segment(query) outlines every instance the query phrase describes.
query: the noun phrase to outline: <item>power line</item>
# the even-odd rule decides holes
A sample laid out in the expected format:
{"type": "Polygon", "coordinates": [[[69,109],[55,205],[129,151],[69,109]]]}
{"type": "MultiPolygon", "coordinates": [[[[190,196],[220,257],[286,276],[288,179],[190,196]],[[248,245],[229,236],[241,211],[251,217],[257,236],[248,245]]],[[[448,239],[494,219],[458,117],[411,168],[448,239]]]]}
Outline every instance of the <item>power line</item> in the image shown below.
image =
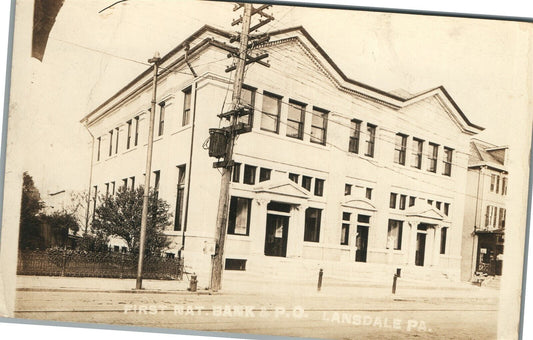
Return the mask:
{"type": "MultiPolygon", "coordinates": [[[[393,168],[383,165],[377,164],[377,161],[370,160],[366,157],[363,157],[358,154],[354,154],[350,153],[356,157],[369,163],[373,166],[391,171],[419,182],[425,183],[437,188],[443,189],[458,194],[474,198],[478,198],[478,196],[470,194],[466,192],[456,190],[452,190],[448,187],[441,186],[433,182],[423,180],[419,177],[415,177],[404,172],[401,172],[393,168]]],[[[328,145],[345,153],[349,153],[345,149],[338,146],[330,142],[325,141],[325,145],[328,145]]],[[[501,204],[501,202],[493,200],[487,199],[483,200],[489,202],[496,204],[501,204]]],[[[278,123],[288,126],[287,123],[278,119],[278,123]]],[[[303,134],[308,136],[315,137],[311,133],[303,132],[303,134]]],[[[261,117],[266,117],[273,120],[275,119],[268,114],[261,117]]],[[[254,110],[254,113],[258,111],[261,113],[268,113],[261,110],[254,110]]]]}
{"type": "MultiPolygon", "coordinates": [[[[352,132],[352,126],[348,125],[334,119],[328,117],[327,122],[330,123],[336,124],[340,126],[348,129],[352,132]]],[[[381,141],[395,145],[395,140],[381,136],[376,135],[375,134],[374,138],[381,141]]],[[[318,116],[319,114],[312,111],[307,110],[307,105],[303,110],[305,114],[309,114],[313,116],[318,116]]],[[[392,130],[376,124],[382,130],[390,132],[395,134],[399,131],[392,130]]],[[[361,137],[370,136],[370,134],[363,130],[358,131],[361,137]]],[[[454,149],[454,152],[470,156],[470,153],[469,153],[454,149]]],[[[289,102],[281,101],[281,104],[287,106],[291,107],[293,105],[289,102]]],[[[330,113],[334,113],[341,114],[345,116],[348,114],[327,110],[330,113]]],[[[264,94],[259,92],[254,92],[260,96],[264,96],[264,94]]],[[[427,129],[422,129],[428,132],[432,132],[427,129]]],[[[368,122],[373,125],[372,122],[368,122]]],[[[455,163],[451,164],[459,165],[455,163]]],[[[410,122],[405,121],[409,124],[410,122]]]]}

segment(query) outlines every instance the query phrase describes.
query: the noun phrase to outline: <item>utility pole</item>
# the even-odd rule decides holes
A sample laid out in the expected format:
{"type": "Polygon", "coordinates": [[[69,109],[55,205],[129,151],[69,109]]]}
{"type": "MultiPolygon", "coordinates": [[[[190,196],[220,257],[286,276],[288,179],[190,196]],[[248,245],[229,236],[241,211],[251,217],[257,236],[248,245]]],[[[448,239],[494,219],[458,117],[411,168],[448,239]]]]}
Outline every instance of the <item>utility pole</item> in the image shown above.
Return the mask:
{"type": "Polygon", "coordinates": [[[146,238],[146,230],[148,210],[149,200],[152,158],[153,142],[153,133],[156,105],[157,80],[160,57],[157,51],[153,57],[147,61],[153,65],[153,74],[152,97],[149,121],[148,141],[146,163],[145,177],[143,201],[140,236],[138,266],[136,282],[136,289],[142,289],[142,275],[146,238]]]}
{"type": "Polygon", "coordinates": [[[261,43],[269,40],[264,35],[260,35],[250,38],[250,32],[260,27],[273,20],[272,16],[264,13],[263,10],[267,9],[270,5],[263,5],[257,9],[253,8],[252,4],[247,3],[243,4],[237,4],[234,11],[244,7],[244,13],[242,17],[233,21],[232,25],[242,23],[242,30],[240,36],[233,37],[232,41],[240,40],[238,51],[229,51],[237,56],[237,61],[236,65],[228,68],[226,72],[234,70],[236,71],[233,87],[232,104],[232,108],[229,112],[219,115],[220,118],[230,118],[230,126],[223,129],[212,129],[223,133],[225,137],[225,145],[218,143],[224,150],[216,155],[212,153],[212,149],[216,148],[213,138],[210,143],[210,155],[216,157],[224,157],[224,161],[214,163],[214,167],[222,168],[222,174],[216,224],[215,254],[213,258],[211,278],[211,290],[217,292],[221,287],[225,242],[226,236],[229,205],[229,197],[230,179],[234,162],[232,158],[235,139],[236,135],[251,131],[250,127],[238,122],[238,118],[250,113],[249,109],[243,108],[240,103],[241,93],[244,77],[245,66],[253,62],[257,62],[265,66],[270,66],[266,63],[259,60],[268,57],[268,53],[254,57],[248,55],[249,44],[249,40],[256,39],[261,43]],[[258,14],[266,18],[250,29],[251,18],[254,14],[258,14]]]}

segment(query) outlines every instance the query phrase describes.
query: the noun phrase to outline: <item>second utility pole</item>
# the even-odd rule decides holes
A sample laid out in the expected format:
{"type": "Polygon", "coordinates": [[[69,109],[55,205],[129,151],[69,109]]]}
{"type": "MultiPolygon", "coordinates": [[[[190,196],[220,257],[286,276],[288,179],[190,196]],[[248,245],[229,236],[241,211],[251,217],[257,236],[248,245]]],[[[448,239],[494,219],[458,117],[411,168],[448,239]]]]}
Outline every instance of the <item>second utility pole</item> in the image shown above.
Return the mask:
{"type": "Polygon", "coordinates": [[[158,51],[156,52],[153,58],[149,59],[148,62],[153,64],[152,95],[151,107],[149,117],[149,124],[148,139],[146,163],[145,177],[143,201],[139,247],[137,275],[136,280],[136,289],[142,289],[142,279],[143,263],[145,251],[146,238],[147,220],[150,190],[150,180],[152,160],[153,138],[153,131],[156,107],[157,89],[157,84],[158,68],[160,59],[158,51]]]}
{"type": "MultiPolygon", "coordinates": [[[[229,190],[232,165],[232,159],[235,136],[234,128],[237,122],[237,116],[232,114],[230,122],[231,127],[229,139],[227,144],[225,161],[227,166],[222,167],[222,174],[216,224],[216,248],[212,266],[211,283],[211,287],[212,291],[218,291],[221,287],[223,264],[224,249],[226,234],[229,197],[229,190]]],[[[242,20],[242,31],[240,37],[240,42],[236,67],[236,71],[233,89],[232,102],[232,109],[236,112],[239,106],[244,75],[245,65],[247,57],[247,51],[248,39],[250,28],[252,5],[248,3],[244,3],[244,12],[242,20]]]]}

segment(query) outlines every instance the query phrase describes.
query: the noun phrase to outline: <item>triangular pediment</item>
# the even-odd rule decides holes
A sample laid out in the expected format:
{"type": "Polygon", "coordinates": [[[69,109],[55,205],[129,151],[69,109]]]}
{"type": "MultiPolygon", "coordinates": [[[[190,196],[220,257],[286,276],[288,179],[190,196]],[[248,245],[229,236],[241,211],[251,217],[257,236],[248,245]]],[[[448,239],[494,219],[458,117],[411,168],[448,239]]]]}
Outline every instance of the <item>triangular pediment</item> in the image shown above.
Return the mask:
{"type": "Polygon", "coordinates": [[[287,178],[286,180],[276,181],[271,180],[263,182],[258,185],[254,187],[254,192],[259,193],[267,193],[276,195],[294,197],[299,198],[306,199],[310,198],[310,192],[295,183],[287,178]]]}
{"type": "Polygon", "coordinates": [[[360,210],[375,211],[377,210],[375,206],[367,199],[353,199],[348,198],[345,202],[342,203],[342,206],[345,207],[352,208],[360,210]]]}
{"type": "Polygon", "coordinates": [[[406,212],[406,216],[410,217],[414,217],[426,219],[437,220],[443,220],[444,216],[441,212],[430,206],[422,208],[414,206],[414,209],[410,209],[406,212]]]}

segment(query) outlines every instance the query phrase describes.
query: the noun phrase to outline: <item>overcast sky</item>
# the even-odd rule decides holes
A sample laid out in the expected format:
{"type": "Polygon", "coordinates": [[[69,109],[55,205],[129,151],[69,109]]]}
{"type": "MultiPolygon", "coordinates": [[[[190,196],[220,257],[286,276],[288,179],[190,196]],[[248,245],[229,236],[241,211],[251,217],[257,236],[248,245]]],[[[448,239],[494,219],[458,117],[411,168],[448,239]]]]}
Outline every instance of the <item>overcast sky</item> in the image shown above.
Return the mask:
{"type": "MultiPolygon", "coordinates": [[[[527,47],[525,24],[492,20],[470,19],[296,7],[274,6],[272,10],[276,19],[261,31],[267,31],[294,26],[303,25],[348,77],[386,91],[402,89],[414,94],[443,84],[471,121],[486,128],[480,137],[497,144],[508,144],[512,135],[508,115],[524,115],[526,73],[523,62],[527,47]]],[[[67,1],[61,9],[51,33],[43,61],[30,60],[32,72],[32,111],[25,113],[31,121],[22,128],[28,128],[27,142],[35,146],[27,154],[25,165],[43,192],[50,192],[67,188],[81,189],[86,188],[90,161],[88,151],[89,135],[79,122],[81,118],[148,67],[146,62],[156,50],[165,54],[204,24],[231,30],[239,28],[229,25],[239,12],[232,12],[233,4],[224,2],[197,2],[168,0],[148,1],[130,0],[98,13],[114,1],[106,0],[67,1]],[[44,161],[34,161],[41,155],[48,155],[44,161]]],[[[229,60],[220,62],[221,69],[230,64],[229,60]]]]}

